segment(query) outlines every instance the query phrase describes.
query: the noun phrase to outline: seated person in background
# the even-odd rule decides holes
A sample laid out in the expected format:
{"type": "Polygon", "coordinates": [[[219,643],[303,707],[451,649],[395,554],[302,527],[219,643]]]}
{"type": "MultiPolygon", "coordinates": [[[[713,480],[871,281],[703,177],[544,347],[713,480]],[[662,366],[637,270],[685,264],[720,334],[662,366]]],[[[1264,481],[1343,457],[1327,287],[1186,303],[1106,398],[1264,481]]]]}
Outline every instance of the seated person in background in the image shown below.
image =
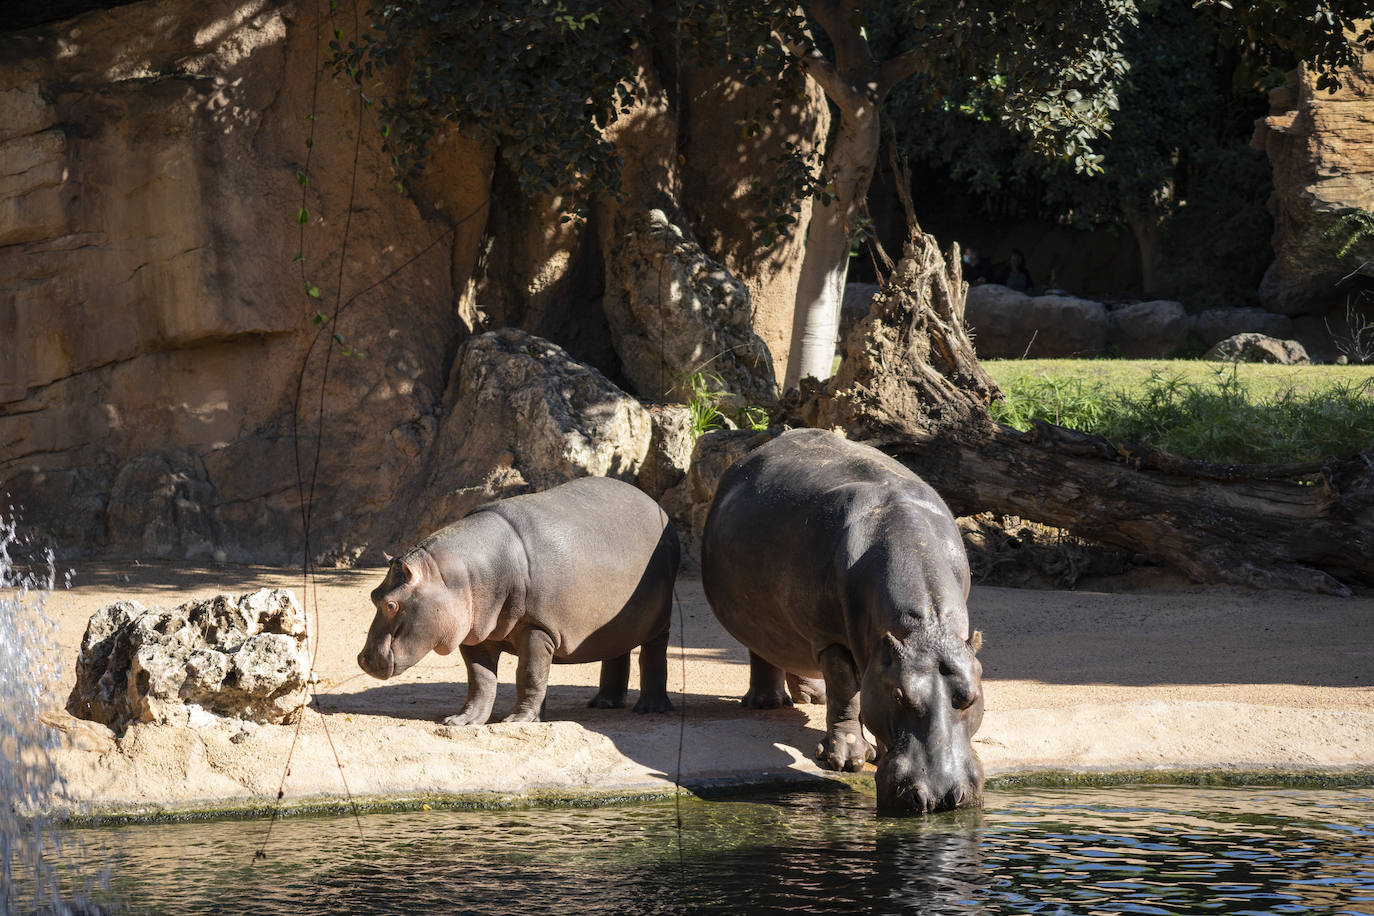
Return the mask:
{"type": "Polygon", "coordinates": [[[963,269],[963,279],[971,285],[977,285],[990,282],[992,278],[988,265],[983,263],[977,250],[970,246],[964,250],[962,257],[963,269]]]}
{"type": "Polygon", "coordinates": [[[1009,258],[1008,265],[1005,278],[1003,282],[1007,287],[1023,292],[1028,292],[1032,284],[1032,280],[1028,270],[1023,252],[1019,249],[1013,249],[1009,258]]]}

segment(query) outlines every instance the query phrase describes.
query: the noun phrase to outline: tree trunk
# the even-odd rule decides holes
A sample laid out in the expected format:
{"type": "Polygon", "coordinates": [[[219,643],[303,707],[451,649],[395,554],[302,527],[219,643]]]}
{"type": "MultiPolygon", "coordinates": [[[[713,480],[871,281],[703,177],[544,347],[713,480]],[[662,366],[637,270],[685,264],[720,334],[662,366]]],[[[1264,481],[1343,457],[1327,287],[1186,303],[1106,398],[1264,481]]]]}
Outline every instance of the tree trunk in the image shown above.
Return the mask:
{"type": "Polygon", "coordinates": [[[844,428],[852,438],[865,440],[909,464],[940,491],[958,514],[990,510],[1064,528],[1077,535],[1136,551],[1200,580],[1350,594],[1345,582],[1374,583],[1374,448],[1349,458],[1286,466],[1232,466],[1185,460],[1151,449],[1132,447],[1042,423],[1026,434],[993,423],[985,408],[998,391],[978,363],[962,325],[963,285],[956,256],[943,259],[933,238],[914,228],[891,280],[844,343],[845,359],[838,375],[827,384],[806,383],[783,402],[784,419],[795,425],[844,428]]]}
{"type": "Polygon", "coordinates": [[[1156,291],[1160,225],[1160,219],[1136,213],[1127,213],[1127,220],[1137,244],[1141,267],[1142,281],[1142,292],[1153,295],[1156,291]]]}
{"type": "Polygon", "coordinates": [[[798,284],[790,354],[783,388],[795,387],[802,378],[828,379],[831,375],[849,257],[850,236],[863,209],[880,147],[880,107],[896,76],[887,74],[873,57],[856,8],[838,0],[816,0],[809,9],[832,43],[833,60],[827,58],[813,45],[808,48],[784,43],[839,113],[839,127],[825,151],[824,190],[813,198],[802,269],[798,284]]]}
{"type": "Polygon", "coordinates": [[[792,348],[797,357],[790,359],[784,387],[795,387],[804,376],[824,380],[831,376],[850,251],[850,237],[862,209],[877,159],[880,141],[877,106],[865,104],[855,111],[840,111],[841,125],[826,154],[825,183],[832,198],[828,204],[813,199],[802,270],[798,284],[792,348]]]}

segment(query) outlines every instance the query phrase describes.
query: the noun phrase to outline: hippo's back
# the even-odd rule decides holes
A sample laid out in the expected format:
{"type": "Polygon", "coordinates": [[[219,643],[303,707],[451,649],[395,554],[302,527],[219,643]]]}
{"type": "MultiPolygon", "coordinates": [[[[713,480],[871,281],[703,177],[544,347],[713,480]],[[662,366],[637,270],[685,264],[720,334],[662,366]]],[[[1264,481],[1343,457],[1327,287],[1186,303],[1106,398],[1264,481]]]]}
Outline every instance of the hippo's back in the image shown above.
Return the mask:
{"type": "Polygon", "coordinates": [[[558,646],[565,647],[570,661],[597,650],[606,640],[632,636],[641,641],[664,625],[659,607],[667,609],[680,558],[677,534],[657,502],[634,486],[611,478],[584,476],[545,491],[503,499],[475,511],[468,518],[500,516],[521,543],[528,566],[527,617],[554,633],[558,646]],[[618,637],[606,634],[619,629],[618,637]]]}
{"type": "Polygon", "coordinates": [[[853,645],[864,623],[848,612],[855,586],[851,570],[868,569],[875,575],[889,575],[896,554],[908,544],[919,550],[913,532],[927,542],[959,544],[958,557],[941,555],[936,565],[953,570],[950,588],[958,589],[958,563],[967,569],[952,516],[935,491],[902,464],[874,449],[821,430],[805,429],[786,432],[736,463],[723,475],[706,522],[702,551],[702,580],[710,605],[724,627],[754,652],[795,674],[817,675],[816,656],[829,644],[853,645]]]}

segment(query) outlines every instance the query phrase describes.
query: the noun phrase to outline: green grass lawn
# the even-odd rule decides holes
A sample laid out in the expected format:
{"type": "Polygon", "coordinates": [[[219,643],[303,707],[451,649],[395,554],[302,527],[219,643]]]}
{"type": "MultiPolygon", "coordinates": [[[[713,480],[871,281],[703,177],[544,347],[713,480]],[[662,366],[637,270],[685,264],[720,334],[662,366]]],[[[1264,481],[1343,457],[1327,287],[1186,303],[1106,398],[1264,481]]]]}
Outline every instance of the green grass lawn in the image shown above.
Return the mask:
{"type": "Polygon", "coordinates": [[[1282,463],[1351,455],[1374,444],[1374,366],[1286,366],[1205,362],[1198,360],[995,360],[982,363],[1007,397],[992,407],[995,420],[1025,430],[1034,418],[1104,436],[1112,441],[1155,446],[1177,455],[1230,463],[1282,463]]]}

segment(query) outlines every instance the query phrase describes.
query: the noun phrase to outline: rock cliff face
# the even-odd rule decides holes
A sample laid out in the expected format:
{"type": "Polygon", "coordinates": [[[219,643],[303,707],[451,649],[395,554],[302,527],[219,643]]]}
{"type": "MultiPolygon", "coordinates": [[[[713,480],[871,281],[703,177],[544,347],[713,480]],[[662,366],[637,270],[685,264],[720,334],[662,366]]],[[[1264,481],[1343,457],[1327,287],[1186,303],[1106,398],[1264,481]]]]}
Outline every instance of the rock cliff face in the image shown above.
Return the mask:
{"type": "Polygon", "coordinates": [[[24,513],[24,521],[68,553],[111,550],[175,557],[208,555],[240,560],[287,561],[300,547],[300,514],[291,430],[297,412],[308,473],[323,415],[315,521],[318,545],[353,542],[361,511],[383,504],[417,444],[399,435],[433,413],[443,388],[445,355],[461,326],[452,310],[451,251],[439,246],[367,293],[358,292],[402,265],[422,243],[445,229],[392,189],[374,126],[363,123],[353,220],[346,255],[341,250],[359,99],[314,73],[333,24],[313,19],[313,6],[271,2],[155,0],[115,8],[0,38],[0,312],[0,488],[24,513]],[[335,331],[365,358],[329,356],[330,390],[319,398],[328,342],[335,331]],[[317,310],[331,312],[341,282],[345,301],[337,327],[312,325],[317,310]],[[297,172],[307,176],[306,223],[295,220],[302,201],[297,172]],[[306,280],[321,291],[318,300],[305,295],[306,280]]]}
{"type": "Polygon", "coordinates": [[[1374,60],[1374,53],[1365,53],[1355,67],[1341,75],[1341,88],[1332,95],[1316,89],[1314,77],[1305,67],[1291,72],[1287,84],[1270,92],[1271,115],[1257,123],[1252,145],[1268,153],[1273,171],[1275,190],[1270,204],[1275,220],[1274,246],[1275,258],[1260,287],[1260,300],[1268,310],[1291,316],[1319,313],[1344,300],[1349,289],[1337,285],[1363,261],[1374,259],[1374,240],[1368,240],[1344,259],[1337,260],[1338,240],[1324,237],[1341,213],[1355,209],[1374,210],[1374,60]]]}
{"type": "MultiPolygon", "coordinates": [[[[418,480],[455,490],[487,487],[428,470],[463,465],[474,440],[442,435],[464,400],[449,387],[474,382],[454,367],[455,355],[473,332],[513,326],[554,341],[551,372],[572,361],[594,365],[623,386],[633,386],[603,307],[607,269],[626,247],[598,216],[583,228],[559,223],[559,201],[521,199],[503,182],[494,149],[456,135],[441,138],[426,175],[398,195],[375,115],[328,67],[328,41],[366,21],[366,2],[315,3],[302,0],[146,0],[69,4],[76,18],[40,17],[0,37],[0,512],[16,506],[24,529],[68,557],[96,553],[267,562],[352,561],[404,528],[395,523],[418,480]]],[[[628,182],[641,206],[657,188],[678,199],[682,109],[659,92],[646,120],[626,120],[628,182]]],[[[694,94],[690,117],[707,126],[722,123],[712,107],[739,103],[727,86],[694,94]]],[[[746,349],[760,391],[772,385],[768,351],[760,344],[746,349]]],[[[743,296],[732,328],[757,345],[748,325],[765,321],[743,296]]],[[[649,436],[637,405],[635,442],[649,436]]],[[[770,135],[755,155],[766,156],[782,139],[770,135]]],[[[649,210],[617,212],[627,226],[649,210]]],[[[703,352],[736,347],[703,338],[703,352]]]]}

